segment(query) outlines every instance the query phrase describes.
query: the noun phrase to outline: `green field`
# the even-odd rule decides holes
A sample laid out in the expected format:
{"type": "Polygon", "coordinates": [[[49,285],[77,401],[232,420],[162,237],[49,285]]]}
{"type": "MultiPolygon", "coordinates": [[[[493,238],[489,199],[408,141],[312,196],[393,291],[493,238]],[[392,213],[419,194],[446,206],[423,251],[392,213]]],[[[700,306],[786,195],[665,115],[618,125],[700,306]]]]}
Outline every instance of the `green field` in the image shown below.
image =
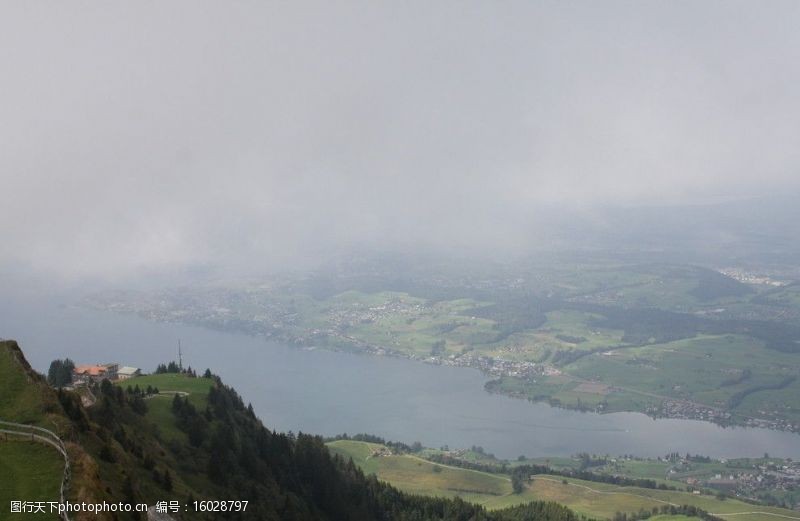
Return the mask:
{"type": "Polygon", "coordinates": [[[507,376],[491,385],[496,390],[573,408],[601,409],[605,412],[632,410],[659,410],[663,398],[689,401],[717,409],[729,411],[739,418],[760,417],[784,418],[791,422],[800,423],[800,407],[795,399],[800,393],[800,377],[784,389],[759,391],[748,395],[740,402],[732,403],[735,395],[759,386],[777,384],[787,377],[800,376],[800,367],[795,363],[797,355],[769,350],[760,342],[744,335],[703,335],[693,338],[643,346],[617,348],[612,351],[590,354],[564,367],[562,376],[545,376],[526,380],[507,376]],[[607,386],[581,385],[587,381],[607,386]]]}
{"type": "Polygon", "coordinates": [[[192,378],[182,374],[170,373],[140,376],[117,382],[120,387],[124,388],[137,386],[144,391],[149,386],[158,389],[160,394],[150,397],[147,401],[147,417],[157,429],[160,436],[166,441],[175,439],[186,443],[187,435],[177,427],[174,415],[172,411],[172,402],[175,392],[188,393],[187,398],[199,411],[205,409],[209,390],[213,385],[213,380],[205,378],[192,378]]]}
{"type": "MultiPolygon", "coordinates": [[[[712,495],[691,493],[683,490],[674,491],[622,486],[550,475],[536,475],[521,494],[513,494],[509,475],[482,472],[432,463],[412,454],[400,454],[384,455],[387,448],[379,444],[348,440],[337,440],[327,444],[332,452],[353,460],[363,470],[406,491],[420,494],[451,497],[456,496],[479,503],[490,509],[499,509],[535,500],[555,501],[589,517],[612,518],[616,512],[632,513],[666,505],[692,505],[722,517],[752,521],[764,521],[782,516],[800,520],[800,514],[784,509],[752,505],[733,499],[722,500],[712,495]]],[[[650,461],[625,462],[629,469],[625,474],[634,477],[652,477],[666,471],[666,464],[650,461]]],[[[563,468],[571,467],[569,460],[547,462],[563,468]]],[[[665,521],[669,521],[669,516],[664,516],[665,521]]]]}
{"type": "Polygon", "coordinates": [[[547,313],[545,323],[540,327],[518,331],[506,336],[499,335],[498,324],[495,320],[474,316],[473,310],[491,304],[470,299],[462,299],[431,302],[404,293],[384,292],[369,294],[351,291],[332,297],[326,306],[317,310],[328,314],[326,326],[337,324],[343,314],[361,312],[369,317],[369,310],[375,310],[375,317],[355,321],[346,328],[348,337],[370,344],[383,346],[412,356],[424,358],[432,355],[432,347],[438,341],[443,341],[445,349],[438,356],[445,356],[474,350],[486,355],[521,361],[543,361],[555,350],[592,349],[602,346],[615,346],[621,343],[622,331],[595,327],[591,324],[599,315],[567,310],[558,310],[547,313]]]}
{"type": "Polygon", "coordinates": [[[58,515],[44,514],[10,514],[10,501],[58,501],[61,482],[64,470],[64,459],[55,449],[39,443],[13,440],[4,442],[0,433],[0,518],[4,520],[56,519],[58,515]]]}
{"type": "Polygon", "coordinates": [[[682,505],[692,505],[724,518],[743,519],[750,521],[776,519],[778,515],[800,520],[800,514],[790,510],[749,504],[733,499],[721,500],[709,495],[698,495],[681,491],[667,491],[633,487],[625,487],[573,479],[567,479],[568,485],[563,485],[563,478],[556,476],[536,476],[529,490],[524,493],[533,498],[557,501],[581,513],[601,517],[611,517],[616,512],[633,512],[643,508],[648,510],[655,506],[667,504],[682,505]]]}
{"type": "Polygon", "coordinates": [[[380,479],[389,482],[400,489],[410,493],[449,497],[458,496],[471,501],[482,503],[493,497],[511,494],[511,480],[505,476],[436,464],[414,455],[374,455],[379,449],[386,449],[382,445],[348,440],[340,440],[328,443],[329,451],[351,459],[367,473],[374,474],[380,479]]]}
{"type": "Polygon", "coordinates": [[[138,386],[143,390],[150,386],[157,388],[161,393],[184,392],[189,394],[189,400],[193,402],[198,406],[205,406],[205,398],[213,384],[211,379],[199,377],[195,378],[188,377],[182,374],[172,373],[165,373],[163,374],[154,374],[136,377],[116,382],[116,384],[124,388],[138,386]]]}
{"type": "MultiPolygon", "coordinates": [[[[762,343],[741,335],[704,336],[660,344],[614,350],[610,355],[596,354],[580,359],[568,369],[569,373],[582,378],[607,383],[616,386],[695,402],[719,408],[726,408],[731,397],[736,393],[758,385],[775,383],[788,376],[800,374],[796,361],[797,355],[777,352],[765,348],[762,343]],[[745,368],[749,371],[749,376],[737,382],[745,368]]],[[[782,411],[794,417],[795,411],[791,408],[782,411]]],[[[748,398],[760,400],[761,396],[756,393],[748,398]]],[[[783,391],[791,393],[794,389],[783,391]]]]}
{"type": "Polygon", "coordinates": [[[378,345],[410,355],[423,358],[431,356],[434,344],[440,340],[445,342],[444,351],[440,354],[456,353],[492,342],[497,336],[493,321],[467,315],[466,311],[486,304],[474,300],[464,299],[431,303],[404,293],[386,292],[367,294],[354,291],[349,291],[332,298],[323,310],[327,315],[327,325],[341,323],[342,317],[359,316],[375,317],[355,319],[349,322],[345,318],[347,336],[369,344],[378,345]]]}

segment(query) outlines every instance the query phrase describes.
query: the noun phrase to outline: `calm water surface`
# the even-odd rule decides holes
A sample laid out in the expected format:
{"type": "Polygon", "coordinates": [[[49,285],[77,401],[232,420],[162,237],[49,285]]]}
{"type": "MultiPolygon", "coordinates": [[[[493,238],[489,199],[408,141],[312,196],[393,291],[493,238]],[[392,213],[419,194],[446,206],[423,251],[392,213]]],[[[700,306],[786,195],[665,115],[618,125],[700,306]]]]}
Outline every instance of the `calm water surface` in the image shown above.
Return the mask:
{"type": "Polygon", "coordinates": [[[752,428],[722,428],[709,423],[687,420],[653,420],[639,413],[599,414],[574,412],[487,393],[482,389],[486,378],[476,370],[428,365],[407,360],[298,349],[239,334],[224,333],[191,326],[157,323],[133,317],[84,309],[71,304],[45,305],[41,301],[5,299],[0,306],[0,337],[17,339],[34,367],[44,373],[53,358],[71,357],[77,364],[112,361],[151,370],[159,363],[175,359],[178,338],[184,347],[185,362],[199,371],[209,367],[240,392],[246,402],[251,401],[260,418],[272,429],[310,432],[325,435],[365,432],[404,442],[419,441],[428,446],[466,447],[479,444],[500,457],[569,455],[582,452],[655,456],[672,451],[696,453],[718,457],[770,455],[800,458],[800,435],[752,428]]]}

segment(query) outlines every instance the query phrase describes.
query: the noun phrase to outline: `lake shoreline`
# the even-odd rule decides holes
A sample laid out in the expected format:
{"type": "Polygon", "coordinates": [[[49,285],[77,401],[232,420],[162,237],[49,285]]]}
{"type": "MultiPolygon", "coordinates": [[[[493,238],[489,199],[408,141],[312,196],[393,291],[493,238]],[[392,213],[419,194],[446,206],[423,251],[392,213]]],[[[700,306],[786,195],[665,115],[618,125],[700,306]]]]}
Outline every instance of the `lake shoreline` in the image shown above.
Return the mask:
{"type": "Polygon", "coordinates": [[[580,452],[656,457],[672,451],[697,453],[715,457],[758,456],[766,452],[784,457],[800,458],[800,438],[796,434],[744,427],[722,428],[709,423],[690,420],[652,419],[640,413],[597,414],[572,411],[491,394],[483,389],[486,379],[479,371],[443,365],[421,364],[412,359],[387,356],[341,356],[354,351],[335,352],[326,348],[304,349],[248,335],[171,322],[155,322],[136,316],[87,309],[68,303],[7,301],[0,305],[0,330],[4,336],[18,339],[35,368],[44,371],[51,360],[68,356],[77,362],[118,362],[149,370],[177,356],[177,339],[182,339],[184,362],[199,371],[210,367],[237,390],[272,430],[306,432],[327,436],[362,432],[410,443],[418,440],[428,447],[481,445],[503,458],[515,458],[522,453],[531,456],[570,456],[580,452]]]}
{"type": "Polygon", "coordinates": [[[296,338],[289,335],[266,335],[262,332],[233,328],[218,327],[213,324],[200,321],[182,321],[164,320],[131,312],[121,312],[94,306],[87,306],[91,309],[123,315],[132,316],[151,322],[199,327],[226,334],[239,334],[261,339],[271,342],[280,342],[298,348],[308,350],[322,349],[330,352],[403,359],[435,366],[444,366],[473,369],[479,371],[487,380],[482,387],[486,392],[533,403],[542,403],[552,407],[566,410],[599,414],[630,413],[641,414],[655,420],[662,419],[692,420],[706,422],[724,428],[736,427],[757,428],[800,435],[800,431],[782,427],[779,423],[730,413],[723,420],[707,419],[722,416],[718,414],[721,410],[702,404],[663,397],[666,402],[688,405],[678,409],[663,407],[656,411],[645,410],[590,408],[569,405],[544,396],[537,400],[524,393],[506,389],[499,383],[502,378],[508,376],[517,378],[530,377],[535,363],[511,361],[481,355],[444,358],[438,356],[420,357],[383,346],[372,345],[352,337],[343,336],[337,337],[344,343],[330,343],[328,337],[321,337],[322,342],[312,343],[306,338],[296,338]]]}

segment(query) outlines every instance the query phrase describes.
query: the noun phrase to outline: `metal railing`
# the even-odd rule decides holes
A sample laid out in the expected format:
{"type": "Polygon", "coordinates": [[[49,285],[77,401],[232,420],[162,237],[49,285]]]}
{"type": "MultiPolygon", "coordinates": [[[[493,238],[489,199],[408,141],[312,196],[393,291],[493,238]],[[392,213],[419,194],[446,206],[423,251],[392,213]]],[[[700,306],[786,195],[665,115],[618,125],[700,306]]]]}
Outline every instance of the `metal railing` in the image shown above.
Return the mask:
{"type": "MultiPolygon", "coordinates": [[[[71,477],[71,472],[69,458],[65,445],[62,439],[52,431],[41,427],[0,420],[0,432],[6,436],[13,436],[23,439],[47,444],[55,448],[63,457],[65,462],[63,475],[60,488],[60,504],[66,505],[66,499],[71,477]]],[[[70,521],[65,509],[60,516],[63,521],[70,521]]]]}

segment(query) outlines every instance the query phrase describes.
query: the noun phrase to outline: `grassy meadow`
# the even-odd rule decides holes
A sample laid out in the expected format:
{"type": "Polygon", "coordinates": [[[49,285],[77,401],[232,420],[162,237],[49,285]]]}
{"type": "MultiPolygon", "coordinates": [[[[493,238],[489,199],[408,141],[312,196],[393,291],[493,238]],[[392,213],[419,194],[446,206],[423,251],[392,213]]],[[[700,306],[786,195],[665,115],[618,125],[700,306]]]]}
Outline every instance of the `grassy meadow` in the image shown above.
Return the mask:
{"type": "Polygon", "coordinates": [[[380,479],[388,482],[400,489],[409,493],[450,497],[459,496],[472,501],[482,503],[492,497],[502,496],[511,493],[511,482],[507,476],[464,469],[437,464],[413,455],[375,455],[382,450],[386,450],[383,445],[349,440],[338,440],[328,443],[328,447],[331,452],[353,460],[365,473],[374,474],[380,479]]]}
{"type": "Polygon", "coordinates": [[[172,403],[175,392],[187,393],[187,398],[197,409],[202,411],[206,406],[208,393],[213,384],[212,379],[202,378],[192,378],[182,374],[166,373],[141,376],[117,382],[120,387],[124,388],[137,386],[144,391],[149,386],[158,389],[160,394],[151,396],[147,401],[147,413],[146,417],[158,431],[159,435],[166,441],[174,439],[183,443],[187,442],[187,434],[177,427],[175,417],[172,411],[172,403]]]}
{"type": "Polygon", "coordinates": [[[0,519],[11,521],[34,519],[51,520],[58,517],[48,513],[44,514],[10,514],[10,501],[58,501],[60,488],[64,467],[64,459],[55,449],[40,443],[10,439],[12,441],[3,441],[0,433],[0,519]]]}
{"type": "MultiPolygon", "coordinates": [[[[554,501],[565,505],[579,513],[593,518],[610,519],[618,512],[632,513],[666,505],[693,505],[724,518],[764,521],[782,516],[800,520],[800,515],[790,510],[748,504],[734,499],[722,499],[706,494],[696,494],[683,490],[675,491],[623,486],[563,477],[556,475],[536,475],[525,487],[521,494],[513,494],[510,476],[436,464],[413,454],[400,454],[386,455],[388,448],[379,444],[348,440],[338,440],[327,443],[330,451],[346,458],[351,458],[363,471],[406,491],[418,494],[453,497],[458,496],[481,504],[490,509],[499,509],[536,500],[554,501]]],[[[624,474],[633,477],[663,477],[668,465],[651,461],[629,461],[624,474]]],[[[526,461],[552,464],[555,468],[572,468],[574,461],[566,458],[526,461]]],[[[704,474],[717,470],[720,463],[716,462],[703,469],[704,474]]],[[[688,519],[683,516],[675,516],[677,521],[688,519]]],[[[671,521],[669,516],[658,516],[666,521],[671,521]]]]}

